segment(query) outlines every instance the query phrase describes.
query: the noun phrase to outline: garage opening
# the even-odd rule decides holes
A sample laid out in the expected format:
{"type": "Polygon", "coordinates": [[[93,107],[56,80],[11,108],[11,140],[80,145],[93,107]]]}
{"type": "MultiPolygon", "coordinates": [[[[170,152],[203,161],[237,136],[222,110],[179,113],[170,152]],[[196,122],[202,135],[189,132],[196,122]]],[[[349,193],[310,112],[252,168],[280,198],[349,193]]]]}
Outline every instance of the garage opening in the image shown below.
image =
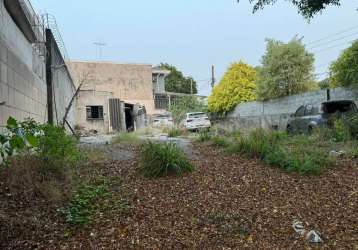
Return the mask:
{"type": "Polygon", "coordinates": [[[134,105],[125,103],[125,118],[126,128],[128,132],[133,132],[135,130],[134,123],[134,105]]]}

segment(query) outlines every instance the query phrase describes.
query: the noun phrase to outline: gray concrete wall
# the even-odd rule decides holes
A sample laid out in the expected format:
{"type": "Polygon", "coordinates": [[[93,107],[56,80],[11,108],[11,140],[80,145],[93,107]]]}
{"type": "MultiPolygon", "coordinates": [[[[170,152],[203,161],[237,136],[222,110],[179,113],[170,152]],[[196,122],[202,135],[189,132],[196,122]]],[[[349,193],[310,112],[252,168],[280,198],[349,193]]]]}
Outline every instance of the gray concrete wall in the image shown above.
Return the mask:
{"type": "Polygon", "coordinates": [[[0,129],[4,127],[9,116],[13,117],[20,120],[30,117],[39,122],[47,122],[47,94],[45,78],[45,65],[44,58],[40,56],[33,48],[32,44],[28,41],[10,16],[4,6],[4,0],[0,0],[0,103],[5,101],[5,105],[0,105],[0,129]]]}
{"type": "MultiPolygon", "coordinates": [[[[256,128],[266,128],[264,129],[277,128],[282,130],[286,129],[287,124],[290,114],[294,113],[301,105],[307,104],[318,105],[327,100],[327,94],[326,90],[318,90],[320,91],[307,92],[307,93],[280,98],[263,102],[252,102],[244,103],[239,105],[223,119],[219,119],[216,121],[218,126],[223,129],[231,131],[233,130],[242,129],[246,130],[256,128]]],[[[345,88],[338,88],[334,89],[331,89],[331,100],[340,100],[345,99],[358,101],[358,91],[345,88]]]]}
{"type": "MultiPolygon", "coordinates": [[[[71,99],[75,93],[76,89],[74,82],[66,65],[62,55],[55,40],[51,31],[47,30],[48,58],[49,61],[47,65],[51,71],[52,97],[53,116],[53,120],[54,124],[58,125],[62,124],[65,113],[71,99]]],[[[76,123],[75,116],[76,105],[74,102],[67,116],[67,120],[73,129],[76,123]]]]}

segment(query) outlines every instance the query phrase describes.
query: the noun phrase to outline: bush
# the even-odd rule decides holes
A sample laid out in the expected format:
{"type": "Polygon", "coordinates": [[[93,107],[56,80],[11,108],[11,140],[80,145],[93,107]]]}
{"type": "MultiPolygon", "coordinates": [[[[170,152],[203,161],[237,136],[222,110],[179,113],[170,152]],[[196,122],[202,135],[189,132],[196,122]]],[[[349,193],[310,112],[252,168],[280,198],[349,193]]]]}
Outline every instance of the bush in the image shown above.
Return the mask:
{"type": "Polygon", "coordinates": [[[354,113],[347,115],[344,120],[344,123],[349,132],[351,137],[355,139],[358,139],[358,115],[357,113],[354,113]]]}
{"type": "Polygon", "coordinates": [[[168,137],[178,137],[184,134],[184,131],[178,128],[173,128],[169,130],[168,133],[168,137]]]}
{"type": "Polygon", "coordinates": [[[2,159],[12,156],[14,153],[21,154],[34,153],[42,159],[49,166],[57,166],[72,165],[79,161],[82,157],[81,151],[77,148],[77,142],[74,137],[67,135],[64,128],[53,126],[48,124],[42,125],[30,119],[20,122],[11,117],[7,120],[7,127],[6,125],[7,132],[0,135],[0,155],[2,159]]]}
{"type": "Polygon", "coordinates": [[[229,143],[228,138],[217,136],[213,136],[211,140],[215,146],[224,147],[225,147],[229,146],[230,142],[229,143]]]}
{"type": "Polygon", "coordinates": [[[139,171],[146,177],[154,178],[168,175],[172,174],[179,175],[186,172],[193,172],[193,167],[188,161],[183,151],[174,144],[172,143],[161,143],[147,142],[142,145],[140,162],[139,171]]]}
{"type": "Polygon", "coordinates": [[[350,134],[349,129],[346,125],[342,119],[338,119],[334,121],[334,126],[332,132],[333,132],[332,135],[333,139],[337,142],[345,142],[349,140],[350,138],[350,134]]]}
{"type": "Polygon", "coordinates": [[[211,140],[211,135],[208,130],[200,130],[199,134],[198,141],[203,142],[211,140]]]}
{"type": "Polygon", "coordinates": [[[46,163],[57,167],[66,165],[69,166],[73,166],[77,163],[82,159],[83,159],[83,155],[77,146],[77,140],[73,137],[66,134],[65,129],[61,127],[57,127],[50,125],[45,125],[42,127],[43,135],[38,138],[39,144],[37,151],[39,155],[46,163]]]}

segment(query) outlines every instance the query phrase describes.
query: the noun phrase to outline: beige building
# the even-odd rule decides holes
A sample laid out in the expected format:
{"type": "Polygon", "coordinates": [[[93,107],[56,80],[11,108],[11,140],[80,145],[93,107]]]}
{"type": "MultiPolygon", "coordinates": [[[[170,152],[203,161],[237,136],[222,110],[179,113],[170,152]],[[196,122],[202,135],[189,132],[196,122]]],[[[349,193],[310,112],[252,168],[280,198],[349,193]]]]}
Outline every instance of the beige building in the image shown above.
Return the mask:
{"type": "Polygon", "coordinates": [[[83,129],[88,130],[96,131],[100,133],[107,133],[117,131],[134,130],[139,127],[145,126],[145,113],[149,116],[156,113],[154,102],[154,95],[155,87],[153,84],[153,73],[152,66],[148,64],[124,64],[108,62],[96,62],[70,61],[67,64],[77,85],[83,82],[81,89],[77,98],[77,106],[76,119],[77,125],[83,129]]]}

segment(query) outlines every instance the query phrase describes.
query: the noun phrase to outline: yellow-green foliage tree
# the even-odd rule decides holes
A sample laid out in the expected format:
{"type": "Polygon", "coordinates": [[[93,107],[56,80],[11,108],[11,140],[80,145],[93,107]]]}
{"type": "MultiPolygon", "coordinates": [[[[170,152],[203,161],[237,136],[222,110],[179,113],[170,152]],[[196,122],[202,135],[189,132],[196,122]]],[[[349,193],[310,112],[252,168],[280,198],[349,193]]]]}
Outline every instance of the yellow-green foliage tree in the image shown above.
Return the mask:
{"type": "Polygon", "coordinates": [[[256,70],[252,67],[240,61],[239,63],[235,63],[231,64],[224,76],[218,85],[214,88],[212,93],[208,100],[208,108],[210,112],[222,113],[226,113],[232,110],[237,105],[244,102],[252,101],[256,99],[256,70]]]}

